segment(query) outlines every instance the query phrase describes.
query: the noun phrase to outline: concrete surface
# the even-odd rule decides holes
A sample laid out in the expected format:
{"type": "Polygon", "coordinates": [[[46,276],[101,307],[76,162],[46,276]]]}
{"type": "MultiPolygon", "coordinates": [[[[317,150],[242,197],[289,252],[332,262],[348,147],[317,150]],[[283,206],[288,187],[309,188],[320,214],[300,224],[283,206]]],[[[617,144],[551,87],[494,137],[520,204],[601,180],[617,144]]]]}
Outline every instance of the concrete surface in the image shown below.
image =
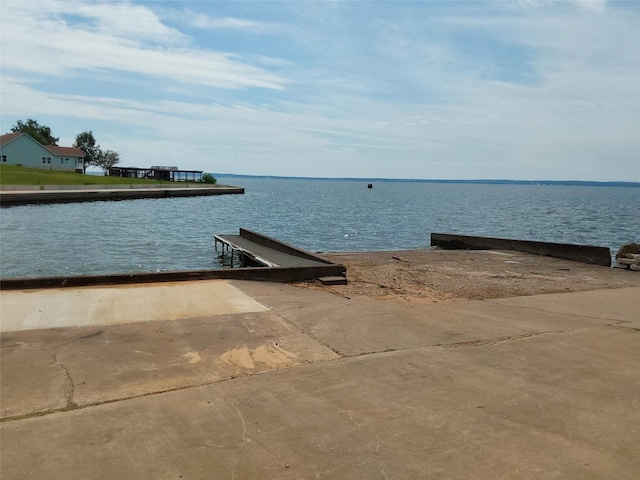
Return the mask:
{"type": "Polygon", "coordinates": [[[299,479],[304,478],[434,478],[637,479],[640,475],[640,414],[640,344],[637,301],[640,287],[478,301],[465,300],[431,304],[353,300],[325,291],[274,283],[234,282],[235,287],[269,310],[227,314],[206,313],[176,320],[168,310],[163,321],[4,332],[1,345],[2,408],[0,472],[2,479],[221,478],[299,479]]]}
{"type": "Polygon", "coordinates": [[[225,234],[215,236],[221,244],[220,249],[229,249],[245,251],[256,256],[261,260],[265,260],[269,263],[264,266],[296,267],[303,267],[326,266],[328,262],[322,262],[290,254],[256,242],[239,235],[225,234]]]}
{"type": "Polygon", "coordinates": [[[255,312],[269,310],[221,279],[212,281],[163,283],[139,285],[127,285],[58,289],[0,291],[0,331],[4,332],[21,330],[115,324],[169,319],[178,319],[208,315],[255,312]]]}

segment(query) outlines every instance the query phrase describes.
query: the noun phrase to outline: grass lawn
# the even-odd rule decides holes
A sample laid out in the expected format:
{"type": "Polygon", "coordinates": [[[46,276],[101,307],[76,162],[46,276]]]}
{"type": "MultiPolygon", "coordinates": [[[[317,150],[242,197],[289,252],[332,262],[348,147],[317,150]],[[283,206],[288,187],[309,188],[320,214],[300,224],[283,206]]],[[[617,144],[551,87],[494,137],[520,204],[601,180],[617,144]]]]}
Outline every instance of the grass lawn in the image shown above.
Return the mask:
{"type": "Polygon", "coordinates": [[[80,174],[72,172],[27,168],[11,165],[0,165],[0,185],[120,185],[124,184],[128,185],[133,184],[167,184],[172,182],[156,180],[138,179],[102,176],[80,174]]]}

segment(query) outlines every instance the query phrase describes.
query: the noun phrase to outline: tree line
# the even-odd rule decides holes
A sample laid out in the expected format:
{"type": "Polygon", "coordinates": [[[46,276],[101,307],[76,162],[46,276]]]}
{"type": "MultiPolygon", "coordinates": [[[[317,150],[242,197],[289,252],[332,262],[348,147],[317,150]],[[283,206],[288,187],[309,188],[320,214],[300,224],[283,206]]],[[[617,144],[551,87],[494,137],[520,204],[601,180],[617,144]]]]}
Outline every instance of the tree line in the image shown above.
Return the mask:
{"type": "MultiPolygon", "coordinates": [[[[73,147],[81,149],[84,153],[83,166],[83,173],[85,173],[88,166],[93,165],[103,169],[105,176],[110,169],[121,161],[118,153],[112,150],[102,150],[95,138],[92,131],[88,130],[80,133],[76,135],[73,147]]],[[[29,135],[44,146],[58,146],[59,138],[53,136],[51,128],[45,125],[40,125],[36,120],[28,119],[26,121],[18,120],[11,130],[14,133],[25,133],[29,135]]]]}

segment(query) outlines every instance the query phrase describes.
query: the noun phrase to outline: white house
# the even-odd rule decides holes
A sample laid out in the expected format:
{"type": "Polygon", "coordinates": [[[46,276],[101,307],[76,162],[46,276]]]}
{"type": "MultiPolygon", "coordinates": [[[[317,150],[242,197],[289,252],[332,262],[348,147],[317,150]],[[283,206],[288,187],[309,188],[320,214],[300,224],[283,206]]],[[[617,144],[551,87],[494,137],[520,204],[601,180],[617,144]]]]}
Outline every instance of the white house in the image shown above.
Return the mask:
{"type": "Polygon", "coordinates": [[[73,147],[50,146],[44,146],[27,134],[23,133],[11,133],[0,136],[0,160],[1,164],[5,164],[20,165],[24,167],[54,170],[74,171],[82,173],[84,153],[81,149],[73,147]]]}

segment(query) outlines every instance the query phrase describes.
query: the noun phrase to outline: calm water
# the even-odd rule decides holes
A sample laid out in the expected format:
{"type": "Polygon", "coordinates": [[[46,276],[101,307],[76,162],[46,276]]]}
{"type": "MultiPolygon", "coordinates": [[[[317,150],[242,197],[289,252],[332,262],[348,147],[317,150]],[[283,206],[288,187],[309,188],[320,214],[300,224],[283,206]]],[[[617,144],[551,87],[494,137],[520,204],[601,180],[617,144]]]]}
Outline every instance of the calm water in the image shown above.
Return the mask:
{"type": "Polygon", "coordinates": [[[640,229],[637,214],[640,203],[640,188],[503,185],[484,185],[375,182],[373,190],[368,190],[366,181],[260,179],[221,179],[221,184],[242,184],[246,189],[246,195],[161,199],[13,207],[0,209],[0,274],[2,278],[218,268],[212,237],[215,233],[237,233],[240,227],[252,229],[311,251],[356,251],[424,248],[430,246],[430,232],[453,233],[608,246],[615,252],[621,244],[640,240],[640,229]]]}

